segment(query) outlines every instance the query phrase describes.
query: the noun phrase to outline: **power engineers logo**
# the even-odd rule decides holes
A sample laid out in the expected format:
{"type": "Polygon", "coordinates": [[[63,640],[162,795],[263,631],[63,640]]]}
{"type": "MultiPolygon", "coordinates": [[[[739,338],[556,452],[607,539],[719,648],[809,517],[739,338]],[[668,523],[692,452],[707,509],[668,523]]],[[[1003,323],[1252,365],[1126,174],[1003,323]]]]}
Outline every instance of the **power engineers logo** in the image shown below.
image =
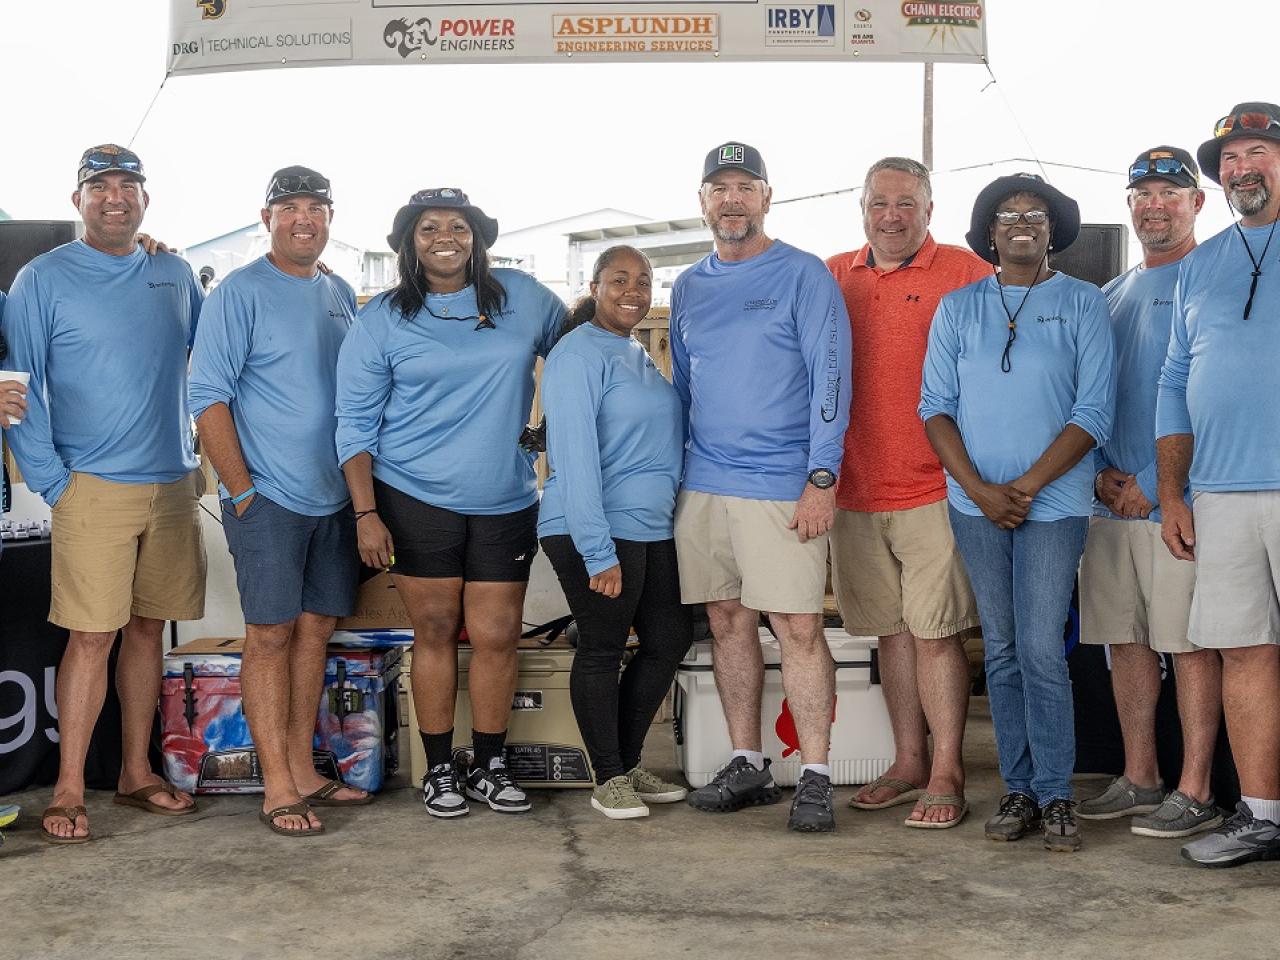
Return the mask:
{"type": "Polygon", "coordinates": [[[835,46],[837,34],[836,23],[836,8],[834,4],[799,5],[766,7],[766,46],[804,46],[808,47],[835,46]]]}
{"type": "Polygon", "coordinates": [[[384,28],[384,44],[406,59],[416,52],[425,59],[427,48],[434,48],[440,52],[514,51],[515,47],[515,20],[510,18],[444,18],[435,23],[429,18],[424,17],[413,21],[399,19],[388,22],[384,28]]]}

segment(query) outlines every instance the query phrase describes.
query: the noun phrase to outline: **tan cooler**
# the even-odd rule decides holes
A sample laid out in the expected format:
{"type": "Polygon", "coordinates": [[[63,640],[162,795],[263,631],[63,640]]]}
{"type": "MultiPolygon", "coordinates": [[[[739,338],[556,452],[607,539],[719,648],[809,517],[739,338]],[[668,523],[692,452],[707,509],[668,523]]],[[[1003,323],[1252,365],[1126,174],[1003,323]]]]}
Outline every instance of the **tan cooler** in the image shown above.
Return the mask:
{"type": "MultiPolygon", "coordinates": [[[[510,772],[523,787],[543,788],[592,787],[593,782],[586,750],[573,713],[570,699],[569,682],[574,649],[562,638],[546,647],[533,640],[520,640],[518,675],[507,739],[506,756],[510,772]]],[[[426,772],[425,752],[417,732],[410,683],[412,650],[405,651],[401,683],[407,694],[407,708],[402,714],[408,726],[400,742],[409,744],[412,782],[420,784],[426,772]]],[[[459,672],[457,706],[455,717],[455,750],[468,748],[472,723],[468,684],[471,648],[464,643],[459,646],[459,672]]]]}

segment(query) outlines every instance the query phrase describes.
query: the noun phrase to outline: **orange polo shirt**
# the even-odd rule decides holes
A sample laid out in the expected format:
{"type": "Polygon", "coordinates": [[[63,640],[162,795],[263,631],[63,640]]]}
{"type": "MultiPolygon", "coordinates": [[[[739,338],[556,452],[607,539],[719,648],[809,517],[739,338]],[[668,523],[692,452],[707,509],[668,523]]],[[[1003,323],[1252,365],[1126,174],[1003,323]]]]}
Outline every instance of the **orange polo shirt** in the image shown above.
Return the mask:
{"type": "Polygon", "coordinates": [[[912,261],[887,273],[867,263],[871,247],[839,254],[825,261],[844,294],[852,329],[853,358],[850,423],[844,439],[844,457],[837,487],[837,507],[862,513],[910,509],[945,499],[946,489],[942,467],[927,439],[917,412],[929,329],[940,298],[951,291],[991,275],[993,267],[965,248],[938,244],[928,235],[912,261]]]}

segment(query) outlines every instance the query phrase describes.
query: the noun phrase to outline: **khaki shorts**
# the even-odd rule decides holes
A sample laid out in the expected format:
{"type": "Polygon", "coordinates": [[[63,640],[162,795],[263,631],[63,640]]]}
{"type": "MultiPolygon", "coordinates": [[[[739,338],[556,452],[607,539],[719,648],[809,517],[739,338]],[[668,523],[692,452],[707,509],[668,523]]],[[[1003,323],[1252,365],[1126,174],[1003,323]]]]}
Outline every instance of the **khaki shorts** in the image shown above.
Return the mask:
{"type": "Polygon", "coordinates": [[[1160,524],[1152,521],[1092,517],[1080,569],[1081,642],[1088,644],[1145,644],[1156,652],[1176,654],[1195,652],[1195,648],[1187,638],[1189,619],[1196,579],[1196,564],[1174,558],[1162,541],[1160,524]]]}
{"type": "Polygon", "coordinates": [[[922,639],[939,639],[959,634],[979,626],[977,607],[961,557],[957,551],[947,513],[946,500],[900,511],[864,512],[837,510],[832,536],[833,585],[846,631],[855,636],[889,636],[907,631],[922,639]]]}
{"type": "Polygon", "coordinates": [[[795,530],[787,529],[797,504],[793,501],[757,500],[682,490],[678,497],[675,515],[675,537],[679,566],[682,601],[690,603],[737,599],[747,608],[772,613],[822,613],[825,597],[828,545],[827,535],[801,543],[795,530]]]}
{"type": "Polygon", "coordinates": [[[206,562],[198,516],[199,474],[195,472],[173,483],[117,483],[84,473],[72,473],[70,483],[52,511],[52,599],[49,621],[68,629],[89,632],[112,632],[125,625],[132,615],[164,620],[194,620],[203,617],[206,562]]]}
{"type": "Polygon", "coordinates": [[[1280,490],[1248,492],[1197,492],[1193,494],[1197,580],[1190,616],[1189,637],[1197,647],[1227,649],[1280,643],[1280,604],[1276,595],[1280,585],[1280,490]]]}

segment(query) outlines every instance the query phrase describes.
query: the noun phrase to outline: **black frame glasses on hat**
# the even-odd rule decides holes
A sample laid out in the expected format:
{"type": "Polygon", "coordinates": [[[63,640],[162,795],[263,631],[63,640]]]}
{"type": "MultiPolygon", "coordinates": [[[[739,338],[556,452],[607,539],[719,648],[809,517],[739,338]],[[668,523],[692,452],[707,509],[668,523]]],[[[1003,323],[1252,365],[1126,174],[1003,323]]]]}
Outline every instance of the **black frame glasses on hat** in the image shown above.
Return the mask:
{"type": "Polygon", "coordinates": [[[268,186],[265,201],[266,206],[294,196],[312,196],[332,204],[331,182],[317,171],[296,167],[281,170],[276,172],[268,186]]]}
{"type": "Polygon", "coordinates": [[[85,149],[79,162],[77,180],[78,186],[97,176],[111,172],[121,172],[133,175],[142,183],[146,180],[142,162],[137,154],[127,148],[112,144],[105,144],[85,149]]]}
{"type": "Polygon", "coordinates": [[[1161,145],[1142,151],[1129,167],[1127,187],[1131,188],[1142,179],[1157,178],[1166,180],[1180,187],[1199,187],[1200,183],[1199,169],[1188,151],[1173,146],[1161,145]]]}
{"type": "Polygon", "coordinates": [[[1280,142],[1280,106],[1273,103],[1258,101],[1249,101],[1236,104],[1227,115],[1219,119],[1214,125],[1212,137],[1197,149],[1197,158],[1200,169],[1206,177],[1221,185],[1220,168],[1221,155],[1226,143],[1241,139],[1260,139],[1280,142]]]}

